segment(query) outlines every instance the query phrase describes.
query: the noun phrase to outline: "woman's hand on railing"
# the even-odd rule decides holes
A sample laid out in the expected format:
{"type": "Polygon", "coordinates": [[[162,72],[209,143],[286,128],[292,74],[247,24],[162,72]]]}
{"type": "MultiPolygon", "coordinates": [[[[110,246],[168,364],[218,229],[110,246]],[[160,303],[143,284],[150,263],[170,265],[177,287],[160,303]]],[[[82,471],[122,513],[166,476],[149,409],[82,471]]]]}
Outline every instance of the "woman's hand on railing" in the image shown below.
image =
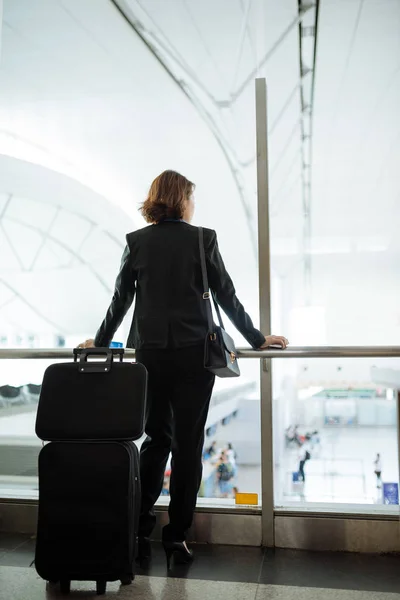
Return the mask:
{"type": "Polygon", "coordinates": [[[265,341],[263,345],[259,348],[262,350],[266,349],[271,346],[278,346],[282,348],[283,349],[285,349],[289,343],[289,342],[284,336],[268,335],[270,336],[265,336],[265,341]]]}
{"type": "Polygon", "coordinates": [[[94,348],[95,346],[94,339],[89,339],[84,342],[78,345],[78,348],[94,348]]]}

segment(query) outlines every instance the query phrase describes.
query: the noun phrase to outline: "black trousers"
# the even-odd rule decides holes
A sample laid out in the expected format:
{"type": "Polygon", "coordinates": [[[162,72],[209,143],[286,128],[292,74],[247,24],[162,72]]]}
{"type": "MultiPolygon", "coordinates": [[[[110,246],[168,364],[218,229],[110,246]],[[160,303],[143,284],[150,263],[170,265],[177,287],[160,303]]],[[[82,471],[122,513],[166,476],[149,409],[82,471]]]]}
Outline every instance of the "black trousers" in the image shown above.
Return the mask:
{"type": "Polygon", "coordinates": [[[202,455],[204,440],[204,432],[215,376],[204,368],[204,345],[191,347],[173,350],[137,350],[137,360],[146,366],[149,376],[147,414],[145,430],[147,437],[142,446],[140,456],[140,467],[142,499],[139,527],[139,536],[150,537],[156,521],[154,510],[154,505],[162,491],[165,470],[170,451],[172,453],[170,488],[169,525],[163,529],[163,540],[183,541],[192,522],[202,475],[202,455]]]}

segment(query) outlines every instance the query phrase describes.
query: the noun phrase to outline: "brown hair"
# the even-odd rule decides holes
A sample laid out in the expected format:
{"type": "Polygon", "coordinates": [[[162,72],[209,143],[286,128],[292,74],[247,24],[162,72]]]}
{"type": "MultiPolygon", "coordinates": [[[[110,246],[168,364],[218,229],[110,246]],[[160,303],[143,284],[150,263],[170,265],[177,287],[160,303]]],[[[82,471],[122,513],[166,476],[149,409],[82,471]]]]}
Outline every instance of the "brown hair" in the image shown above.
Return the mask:
{"type": "Polygon", "coordinates": [[[148,195],[140,210],[145,220],[149,223],[158,223],[166,218],[179,219],[183,217],[186,202],[194,191],[195,185],[181,174],[171,170],[167,170],[160,174],[151,184],[148,195]]]}

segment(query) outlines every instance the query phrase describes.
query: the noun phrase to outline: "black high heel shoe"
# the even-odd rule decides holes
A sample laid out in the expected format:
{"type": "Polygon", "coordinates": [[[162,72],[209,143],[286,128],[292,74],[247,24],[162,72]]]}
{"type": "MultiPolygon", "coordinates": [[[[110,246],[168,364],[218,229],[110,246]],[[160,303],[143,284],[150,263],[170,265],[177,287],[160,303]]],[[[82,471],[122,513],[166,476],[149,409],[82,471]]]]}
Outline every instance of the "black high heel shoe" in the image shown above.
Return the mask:
{"type": "Polygon", "coordinates": [[[189,564],[194,561],[194,556],[192,551],[188,549],[184,542],[168,541],[163,541],[163,546],[166,554],[167,564],[167,569],[170,570],[171,566],[171,560],[173,556],[175,563],[180,564],[189,564]]]}
{"type": "Polygon", "coordinates": [[[140,568],[145,569],[149,567],[151,561],[152,555],[150,538],[146,537],[138,537],[138,554],[136,560],[136,562],[140,568]]]}

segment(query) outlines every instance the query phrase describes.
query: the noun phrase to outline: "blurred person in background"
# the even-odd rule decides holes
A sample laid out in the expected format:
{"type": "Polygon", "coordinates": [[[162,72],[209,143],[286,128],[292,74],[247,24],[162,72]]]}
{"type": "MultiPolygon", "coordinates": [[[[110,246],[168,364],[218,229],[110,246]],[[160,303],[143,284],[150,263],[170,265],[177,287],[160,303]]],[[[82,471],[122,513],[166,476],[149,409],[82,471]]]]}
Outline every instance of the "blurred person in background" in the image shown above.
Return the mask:
{"type": "Polygon", "coordinates": [[[229,443],[226,450],[225,451],[228,461],[232,466],[234,474],[235,478],[237,474],[237,453],[235,449],[233,447],[232,443],[229,443]]]}
{"type": "Polygon", "coordinates": [[[233,488],[234,468],[230,462],[227,455],[226,451],[223,451],[220,456],[219,462],[217,465],[217,477],[218,485],[221,497],[228,498],[232,493],[233,488]]]}
{"type": "Polygon", "coordinates": [[[166,496],[169,495],[169,491],[170,481],[171,470],[169,469],[167,469],[164,476],[163,487],[161,493],[162,496],[166,496]]]}
{"type": "Polygon", "coordinates": [[[217,446],[216,441],[213,441],[211,445],[207,448],[205,450],[203,455],[203,459],[205,460],[209,460],[213,458],[216,455],[217,451],[217,446]]]}
{"type": "Polygon", "coordinates": [[[295,439],[295,430],[293,425],[290,425],[286,428],[285,433],[286,446],[290,446],[293,441],[294,443],[295,439]]]}
{"type": "Polygon", "coordinates": [[[233,447],[232,443],[229,443],[226,450],[226,455],[227,453],[228,458],[232,464],[235,464],[237,460],[237,453],[235,449],[233,447]]]}
{"type": "Polygon", "coordinates": [[[294,431],[294,435],[293,437],[298,446],[300,446],[304,443],[305,439],[305,437],[300,435],[298,430],[300,426],[296,425],[295,424],[294,431]]]}
{"type": "Polygon", "coordinates": [[[302,481],[305,482],[305,471],[304,469],[307,461],[311,459],[311,452],[310,437],[308,434],[305,441],[301,447],[299,453],[299,475],[302,481]]]}
{"type": "Polygon", "coordinates": [[[377,482],[377,488],[380,489],[382,484],[382,466],[381,455],[378,453],[376,456],[374,463],[374,472],[376,476],[377,482]]]}

